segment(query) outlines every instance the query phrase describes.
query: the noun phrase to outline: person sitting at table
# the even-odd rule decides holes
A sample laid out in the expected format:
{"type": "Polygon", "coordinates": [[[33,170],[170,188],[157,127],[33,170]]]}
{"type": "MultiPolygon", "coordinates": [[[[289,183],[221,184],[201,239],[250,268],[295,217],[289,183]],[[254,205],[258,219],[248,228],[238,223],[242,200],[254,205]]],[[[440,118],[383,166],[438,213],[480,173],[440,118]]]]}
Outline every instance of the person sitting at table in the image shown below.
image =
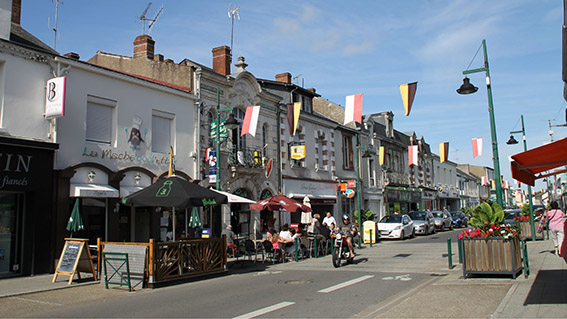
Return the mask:
{"type": "Polygon", "coordinates": [[[236,237],[235,233],[232,231],[232,227],[231,225],[227,225],[225,229],[221,231],[221,236],[226,234],[227,242],[227,249],[230,254],[233,258],[236,251],[236,246],[234,242],[234,238],[236,237]]]}
{"type": "Polygon", "coordinates": [[[279,239],[280,247],[281,249],[282,247],[285,252],[285,253],[290,255],[294,253],[295,249],[294,241],[295,243],[295,241],[293,237],[295,234],[295,230],[293,229],[290,231],[287,224],[286,224],[282,226],[282,229],[279,235],[279,239]]]}
{"type": "Polygon", "coordinates": [[[321,228],[320,229],[320,235],[322,235],[326,240],[330,239],[330,228],[324,223],[323,223],[321,228]]]}

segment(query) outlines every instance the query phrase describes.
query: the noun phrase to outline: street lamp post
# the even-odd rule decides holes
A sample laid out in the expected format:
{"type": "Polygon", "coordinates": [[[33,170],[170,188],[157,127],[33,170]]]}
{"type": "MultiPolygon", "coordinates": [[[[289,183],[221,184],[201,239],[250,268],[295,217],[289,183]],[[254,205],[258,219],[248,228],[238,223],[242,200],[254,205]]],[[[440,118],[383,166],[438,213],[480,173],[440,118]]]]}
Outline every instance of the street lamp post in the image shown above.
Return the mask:
{"type": "MultiPolygon", "coordinates": [[[[536,239],[536,234],[534,218],[533,209],[532,191],[530,185],[528,185],[528,190],[529,208],[531,227],[531,232],[532,240],[535,241],[536,239]]],[[[519,131],[511,131],[510,133],[511,135],[509,141],[506,143],[510,145],[515,144],[519,143],[518,142],[513,136],[513,134],[520,133],[522,133],[524,149],[524,151],[527,151],[527,143],[525,135],[525,131],[524,120],[523,115],[521,115],[521,125],[522,129],[519,131]]]]}
{"type": "Polygon", "coordinates": [[[467,78],[467,74],[471,74],[481,72],[485,72],[486,76],[487,89],[489,109],[491,132],[493,154],[493,158],[495,178],[496,198],[498,205],[503,206],[501,179],[499,160],[496,127],[493,106],[493,102],[490,79],[488,58],[485,39],[483,38],[482,43],[484,54],[484,67],[475,69],[464,70],[461,74],[465,75],[462,86],[457,91],[458,94],[469,94],[474,93],[479,89],[471,84],[469,79],[467,78]]]}
{"type": "MultiPolygon", "coordinates": [[[[216,87],[216,107],[217,111],[216,118],[216,125],[215,130],[216,136],[212,139],[215,141],[216,147],[216,189],[220,191],[220,146],[223,141],[220,134],[221,132],[221,127],[220,112],[230,112],[234,109],[232,107],[224,108],[220,109],[220,89],[216,87]]],[[[227,130],[231,130],[237,128],[239,124],[232,113],[231,113],[226,121],[222,124],[227,130]]]]}

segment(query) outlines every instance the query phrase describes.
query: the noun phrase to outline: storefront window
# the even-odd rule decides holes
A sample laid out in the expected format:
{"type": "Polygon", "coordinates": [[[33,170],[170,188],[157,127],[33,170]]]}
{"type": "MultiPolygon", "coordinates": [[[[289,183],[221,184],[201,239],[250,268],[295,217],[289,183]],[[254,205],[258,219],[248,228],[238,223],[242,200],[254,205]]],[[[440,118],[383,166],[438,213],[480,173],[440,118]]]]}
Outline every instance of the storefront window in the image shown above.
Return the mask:
{"type": "Polygon", "coordinates": [[[7,275],[20,272],[20,268],[21,238],[20,239],[21,224],[22,195],[18,194],[0,193],[0,276],[7,275]]]}
{"type": "MultiPolygon", "coordinates": [[[[93,198],[81,198],[81,208],[80,212],[84,225],[84,230],[79,232],[78,235],[84,238],[89,238],[89,244],[93,245],[97,243],[97,238],[101,238],[106,241],[105,233],[106,225],[105,221],[106,219],[106,210],[105,199],[93,198]]],[[[71,211],[72,207],[68,210],[71,211]]]]}

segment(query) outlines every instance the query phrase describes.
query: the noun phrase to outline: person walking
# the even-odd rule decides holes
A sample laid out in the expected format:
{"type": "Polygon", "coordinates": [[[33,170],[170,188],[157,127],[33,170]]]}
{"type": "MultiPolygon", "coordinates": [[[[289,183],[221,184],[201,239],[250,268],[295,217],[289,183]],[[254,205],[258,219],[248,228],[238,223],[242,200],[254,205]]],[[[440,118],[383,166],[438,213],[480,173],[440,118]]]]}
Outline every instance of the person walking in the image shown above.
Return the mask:
{"type": "Polygon", "coordinates": [[[551,234],[551,238],[553,242],[555,250],[555,254],[559,257],[559,251],[560,251],[564,236],[564,222],[563,217],[564,213],[559,209],[557,201],[552,201],[550,204],[550,209],[545,213],[545,217],[549,222],[548,226],[551,234]]]}

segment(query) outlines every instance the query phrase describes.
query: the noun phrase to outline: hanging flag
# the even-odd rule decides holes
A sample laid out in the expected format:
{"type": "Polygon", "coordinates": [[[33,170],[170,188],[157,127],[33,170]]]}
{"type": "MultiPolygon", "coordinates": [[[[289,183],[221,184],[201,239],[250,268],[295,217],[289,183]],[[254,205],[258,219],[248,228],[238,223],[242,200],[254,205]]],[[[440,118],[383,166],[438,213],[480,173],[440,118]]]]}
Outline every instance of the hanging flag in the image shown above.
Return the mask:
{"type": "Polygon", "coordinates": [[[507,180],[504,180],[502,184],[504,184],[501,186],[505,189],[508,189],[509,188],[509,184],[507,180]]]}
{"type": "Polygon", "coordinates": [[[301,106],[301,102],[294,102],[296,103],[291,103],[287,105],[287,117],[291,136],[295,136],[298,123],[300,114],[301,106]]]}
{"type": "Polygon", "coordinates": [[[448,158],[449,148],[449,143],[447,142],[443,142],[439,144],[440,160],[441,163],[445,162],[448,158]]]}
{"type": "Polygon", "coordinates": [[[475,158],[482,155],[482,141],[483,141],[482,137],[478,137],[480,138],[474,138],[472,139],[473,153],[473,158],[475,158]]]}
{"type": "Polygon", "coordinates": [[[406,116],[409,116],[417,89],[417,82],[413,82],[413,83],[404,84],[400,85],[400,90],[404,106],[406,116]]]}
{"type": "Polygon", "coordinates": [[[486,176],[482,176],[481,180],[482,180],[481,184],[483,185],[481,186],[485,186],[488,185],[488,177],[486,176]]]}
{"type": "Polygon", "coordinates": [[[170,145],[170,149],[169,164],[168,177],[174,174],[175,172],[175,165],[174,160],[173,149],[170,145]]]}
{"type": "Polygon", "coordinates": [[[344,123],[345,125],[349,123],[354,121],[362,124],[362,108],[363,94],[358,94],[354,95],[350,95],[346,97],[345,110],[345,116],[344,123]]]}
{"type": "Polygon", "coordinates": [[[384,146],[380,146],[379,149],[379,163],[380,165],[384,165],[385,155],[385,148],[384,146]]]}
{"type": "Polygon", "coordinates": [[[241,136],[243,136],[248,133],[253,136],[255,136],[256,132],[259,114],[260,108],[260,106],[248,106],[246,109],[242,128],[241,132],[241,136]]]}
{"type": "Polygon", "coordinates": [[[491,180],[491,189],[495,189],[496,188],[495,184],[495,180],[491,180]]]}
{"type": "Polygon", "coordinates": [[[408,166],[414,165],[418,165],[418,147],[416,144],[415,146],[411,145],[412,146],[408,146],[408,166]]]}
{"type": "Polygon", "coordinates": [[[520,181],[516,180],[515,180],[518,186],[519,189],[522,185],[522,183],[520,181]]]}

